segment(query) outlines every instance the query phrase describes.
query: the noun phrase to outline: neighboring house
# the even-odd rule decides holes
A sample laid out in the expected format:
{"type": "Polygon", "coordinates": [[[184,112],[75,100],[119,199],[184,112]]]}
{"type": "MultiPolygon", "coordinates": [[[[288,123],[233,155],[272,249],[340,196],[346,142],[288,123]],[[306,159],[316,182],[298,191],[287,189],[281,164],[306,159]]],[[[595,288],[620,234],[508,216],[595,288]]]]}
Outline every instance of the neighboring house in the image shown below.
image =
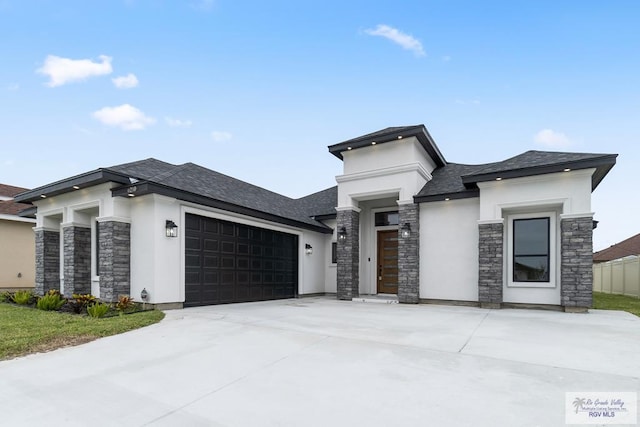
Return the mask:
{"type": "Polygon", "coordinates": [[[61,288],[65,294],[88,291],[109,301],[123,293],[139,297],[144,289],[150,303],[167,306],[190,306],[333,293],[343,301],[365,294],[396,294],[399,302],[458,301],[490,307],[521,303],[562,306],[567,310],[583,310],[592,304],[592,228],[591,193],[615,164],[617,155],[529,151],[501,162],[479,165],[465,165],[447,162],[424,125],[389,128],[330,146],[328,151],[343,161],[344,173],[336,178],[337,186],[299,199],[292,199],[191,163],[175,165],[152,159],[98,169],[26,192],[16,199],[36,206],[37,292],[61,288]]]}
{"type": "Polygon", "coordinates": [[[631,256],[636,256],[640,255],[640,233],[627,239],[613,245],[608,248],[598,251],[593,254],[593,263],[599,263],[611,261],[631,256]]]}
{"type": "Polygon", "coordinates": [[[22,217],[17,214],[22,210],[31,206],[13,201],[14,196],[29,190],[24,188],[0,184],[0,290],[33,288],[35,281],[35,241],[33,229],[35,225],[35,219],[22,217]]]}

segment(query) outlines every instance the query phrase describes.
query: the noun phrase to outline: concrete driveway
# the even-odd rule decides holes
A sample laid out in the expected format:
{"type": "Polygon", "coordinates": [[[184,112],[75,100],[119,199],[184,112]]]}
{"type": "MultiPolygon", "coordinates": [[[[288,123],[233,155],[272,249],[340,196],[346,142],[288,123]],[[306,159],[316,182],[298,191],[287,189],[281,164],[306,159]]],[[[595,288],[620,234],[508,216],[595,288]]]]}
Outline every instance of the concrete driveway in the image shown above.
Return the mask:
{"type": "Polygon", "coordinates": [[[565,426],[565,391],[638,391],[640,387],[640,319],[624,312],[594,311],[584,314],[509,309],[495,310],[459,307],[341,302],[326,297],[173,310],[160,324],[75,347],[0,362],[0,413],[1,425],[162,426],[565,426]]]}

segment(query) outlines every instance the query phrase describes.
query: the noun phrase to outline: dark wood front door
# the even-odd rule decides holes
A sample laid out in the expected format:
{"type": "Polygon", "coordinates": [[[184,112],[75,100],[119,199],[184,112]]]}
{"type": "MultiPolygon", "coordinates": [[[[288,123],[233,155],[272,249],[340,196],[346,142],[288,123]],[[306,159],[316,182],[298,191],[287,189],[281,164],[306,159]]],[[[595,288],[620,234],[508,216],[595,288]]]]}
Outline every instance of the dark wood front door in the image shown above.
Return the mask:
{"type": "Polygon", "coordinates": [[[398,230],[377,231],[377,293],[397,294],[398,288],[398,230]]]}

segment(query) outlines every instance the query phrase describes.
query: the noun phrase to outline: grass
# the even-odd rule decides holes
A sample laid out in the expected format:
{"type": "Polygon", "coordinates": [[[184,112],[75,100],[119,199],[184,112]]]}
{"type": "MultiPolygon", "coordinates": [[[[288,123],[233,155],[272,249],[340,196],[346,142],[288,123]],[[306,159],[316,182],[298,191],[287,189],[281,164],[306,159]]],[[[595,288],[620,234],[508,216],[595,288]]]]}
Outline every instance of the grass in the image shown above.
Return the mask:
{"type": "Polygon", "coordinates": [[[600,292],[593,292],[593,309],[619,310],[626,311],[640,317],[640,298],[622,295],[602,293],[600,292]]]}
{"type": "Polygon", "coordinates": [[[117,334],[136,329],[156,323],[164,318],[164,313],[156,310],[140,312],[126,315],[99,319],[57,312],[37,310],[5,303],[0,303],[0,360],[7,359],[33,353],[53,350],[64,346],[75,345],[91,341],[98,338],[117,334]]]}

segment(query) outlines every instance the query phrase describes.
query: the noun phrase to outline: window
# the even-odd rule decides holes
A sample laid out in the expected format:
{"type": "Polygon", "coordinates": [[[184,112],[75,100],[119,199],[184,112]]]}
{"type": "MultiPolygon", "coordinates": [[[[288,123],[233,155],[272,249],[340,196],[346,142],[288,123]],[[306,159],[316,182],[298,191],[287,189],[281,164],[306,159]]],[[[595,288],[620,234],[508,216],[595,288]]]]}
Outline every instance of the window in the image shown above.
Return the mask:
{"type": "Polygon", "coordinates": [[[375,226],[390,226],[399,224],[399,213],[396,211],[392,211],[388,212],[379,212],[375,213],[375,226]]]}
{"type": "Polygon", "coordinates": [[[539,218],[513,219],[513,282],[550,282],[550,217],[539,218]]]}
{"type": "Polygon", "coordinates": [[[332,264],[336,264],[337,262],[337,242],[332,242],[331,251],[331,260],[332,264]]]}

